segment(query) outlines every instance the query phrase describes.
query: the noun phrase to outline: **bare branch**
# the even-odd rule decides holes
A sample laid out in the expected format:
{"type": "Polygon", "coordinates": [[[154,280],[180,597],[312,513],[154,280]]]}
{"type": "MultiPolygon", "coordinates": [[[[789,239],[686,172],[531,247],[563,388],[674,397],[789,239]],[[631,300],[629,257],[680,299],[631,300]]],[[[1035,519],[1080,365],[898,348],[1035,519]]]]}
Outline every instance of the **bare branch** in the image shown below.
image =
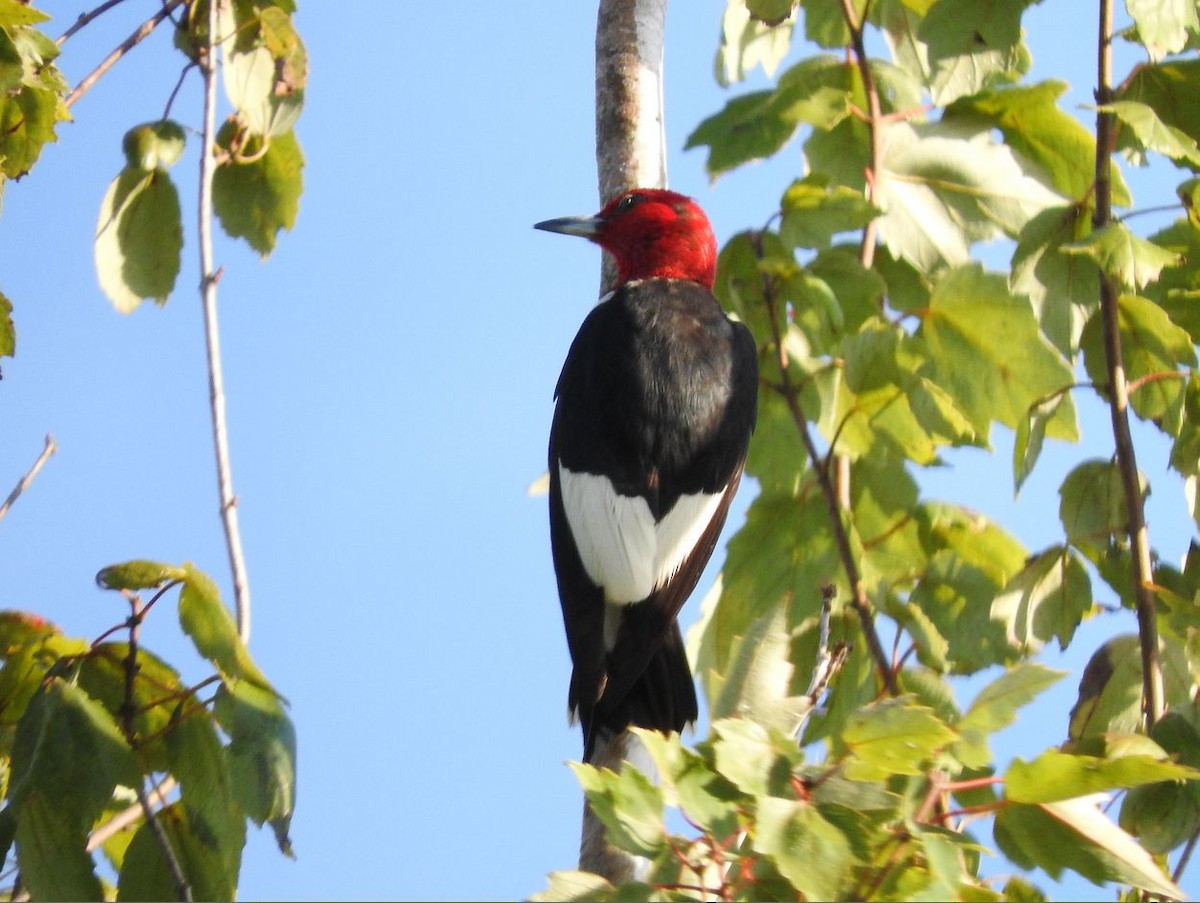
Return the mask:
{"type": "Polygon", "coordinates": [[[21,478],[0,507],[0,520],[2,520],[12,505],[31,484],[51,455],[56,451],[57,447],[53,436],[48,434],[45,439],[44,448],[27,473],[21,478]]]}
{"type": "MultiPolygon", "coordinates": [[[[184,0],[169,0],[157,13],[145,22],[120,44],[87,76],[67,96],[64,102],[67,107],[71,106],[84,94],[123,56],[155,30],[174,10],[183,4],[184,0]]],[[[59,40],[65,40],[66,35],[59,40]]]]}
{"type": "Polygon", "coordinates": [[[55,42],[60,47],[71,37],[91,22],[109,10],[120,4],[126,0],[107,0],[94,9],[79,15],[77,19],[55,42]]]}
{"type": "MultiPolygon", "coordinates": [[[[1129,425],[1128,394],[1119,325],[1118,287],[1110,276],[1101,272],[1100,300],[1108,381],[1111,393],[1109,405],[1117,458],[1125,499],[1142,664],[1144,728],[1147,734],[1164,712],[1164,696],[1149,541],[1135,451],[1129,425]]],[[[1099,229],[1112,221],[1110,159],[1116,139],[1114,114],[1105,111],[1113,96],[1111,84],[1113,19],[1112,0],[1101,0],[1098,51],[1097,103],[1094,228],[1099,229]]]]}
{"type": "Polygon", "coordinates": [[[250,591],[240,533],[236,496],[233,490],[217,310],[217,287],[221,274],[214,264],[212,229],[212,190],[215,162],[213,151],[216,131],[216,41],[218,2],[210,2],[207,44],[201,55],[201,67],[204,78],[204,107],[199,198],[199,246],[201,279],[200,290],[204,317],[210,396],[210,406],[221,515],[232,573],[238,632],[244,644],[249,642],[251,627],[250,591]]]}

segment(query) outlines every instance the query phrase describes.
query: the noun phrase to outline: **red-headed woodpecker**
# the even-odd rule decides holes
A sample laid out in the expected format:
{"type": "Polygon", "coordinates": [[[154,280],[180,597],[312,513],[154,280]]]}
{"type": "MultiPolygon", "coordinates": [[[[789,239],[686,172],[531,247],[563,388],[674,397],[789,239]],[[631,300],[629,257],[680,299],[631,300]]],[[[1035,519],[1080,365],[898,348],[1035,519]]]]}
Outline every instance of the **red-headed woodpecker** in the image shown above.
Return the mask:
{"type": "Polygon", "coordinates": [[[573,671],[569,691],[569,711],[583,723],[585,762],[591,758],[599,736],[634,726],[677,732],[698,716],[697,700],[677,618],[714,548],[742,473],[750,437],[755,424],[758,373],[755,343],[745,326],[729,319],[712,293],[717,248],[707,217],[693,200],[669,190],[631,190],[612,200],[596,216],[555,219],[536,224],[535,228],[589,238],[613,254],[619,272],[616,287],[588,314],[570,348],[559,379],[549,444],[550,520],[553,559],[573,671]]]}

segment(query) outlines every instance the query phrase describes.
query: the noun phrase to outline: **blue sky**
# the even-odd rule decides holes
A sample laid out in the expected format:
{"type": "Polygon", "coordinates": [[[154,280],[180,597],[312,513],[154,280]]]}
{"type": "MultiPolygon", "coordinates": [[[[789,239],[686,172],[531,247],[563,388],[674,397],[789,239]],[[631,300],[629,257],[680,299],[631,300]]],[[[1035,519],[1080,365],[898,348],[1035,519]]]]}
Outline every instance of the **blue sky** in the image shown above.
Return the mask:
{"type": "MultiPolygon", "coordinates": [[[[253,656],[290,701],[299,736],[299,801],[292,833],[298,860],[282,859],[267,832],[251,832],[239,891],[243,899],[518,899],[543,888],[546,872],[575,864],[581,794],[565,762],[578,756],[581,741],[564,716],[569,667],[550,563],[544,500],[525,493],[543,469],[553,387],[569,341],[597,295],[599,252],[583,242],[534,232],[532,222],[597,208],[592,119],[594,4],[545,0],[465,6],[410,2],[308,3],[296,18],[308,48],[312,76],[298,133],[308,161],[299,222],[267,262],[222,237],[217,252],[233,466],[254,601],[253,656]]],[[[92,583],[99,567],[134,557],[196,562],[230,592],[212,461],[193,216],[196,139],[173,172],[183,198],[187,242],[177,291],[167,307],[117,315],[102,296],[92,269],[91,242],[102,193],[123,164],[120,138],[130,125],[158,118],[179,69],[166,32],[136,49],[80,101],[30,177],[6,187],[0,219],[0,288],[14,303],[19,346],[0,383],[0,494],[6,494],[53,433],[61,449],[0,526],[0,607],[39,611],[74,636],[94,637],[123,618],[124,605],[92,583]]],[[[701,151],[681,151],[689,131],[727,99],[712,77],[723,0],[672,4],[667,27],[666,110],[671,185],[707,207],[719,238],[764,221],[800,164],[798,143],[771,161],[708,183],[701,151]]],[[[994,456],[972,450],[948,456],[952,467],[920,476],[927,495],[965,502],[1000,520],[1033,550],[1059,540],[1056,487],[1074,462],[1112,453],[1105,411],[1085,409],[1083,445],[1052,449],[1014,502],[1008,432],[994,430],[994,456]]],[[[1027,15],[1037,78],[1055,75],[1072,83],[1067,109],[1090,100],[1094,28],[1065,0],[1049,0],[1027,15]]],[[[1003,755],[1032,755],[1063,738],[1081,667],[1102,639],[1133,624],[1123,615],[1084,625],[1071,656],[1044,659],[1073,672],[1004,737],[1003,755]]],[[[1194,533],[1177,483],[1164,473],[1166,445],[1145,435],[1141,461],[1152,482],[1151,540],[1174,560],[1194,533]]],[[[157,5],[142,3],[117,10],[68,43],[60,64],[73,84],[157,5]]],[[[147,623],[142,641],[190,675],[204,675],[167,608],[147,623]]],[[[173,112],[187,126],[199,126],[199,78],[189,78],[173,112]]],[[[1146,205],[1172,200],[1173,183],[1133,180],[1136,199],[1146,205]]],[[[55,36],[82,10],[75,3],[43,0],[55,36]]],[[[1082,882],[1055,892],[1062,898],[1112,898],[1082,882]]],[[[746,485],[729,525],[735,528],[754,489],[746,485]]],[[[697,618],[699,592],[682,616],[686,628],[697,618]]]]}

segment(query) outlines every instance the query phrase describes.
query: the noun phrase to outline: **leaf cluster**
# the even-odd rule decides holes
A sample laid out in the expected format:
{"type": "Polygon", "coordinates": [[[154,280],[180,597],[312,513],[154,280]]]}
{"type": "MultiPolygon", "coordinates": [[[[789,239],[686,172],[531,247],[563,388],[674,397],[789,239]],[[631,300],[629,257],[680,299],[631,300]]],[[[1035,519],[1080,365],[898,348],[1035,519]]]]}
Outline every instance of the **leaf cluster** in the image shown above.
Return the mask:
{"type": "Polygon", "coordinates": [[[102,569],[96,578],[101,587],[120,591],[131,603],[131,617],[93,642],[66,636],[55,625],[24,612],[0,611],[0,784],[5,805],[0,811],[0,860],[14,855],[20,885],[35,899],[101,900],[112,897],[98,870],[97,851],[116,875],[116,899],[181,899],[181,883],[195,899],[235,899],[247,821],[272,827],[281,850],[290,854],[289,825],[295,801],[295,733],[283,699],[254,664],[211,580],[194,566],[132,561],[102,569]],[[216,673],[194,685],[186,685],[176,670],[138,643],[140,625],[163,596],[177,588],[180,626],[216,673]],[[168,780],[179,789],[163,798],[147,786],[165,787],[168,780]],[[112,831],[114,820],[132,814],[128,827],[112,831]],[[144,606],[139,595],[144,590],[155,593],[144,606]],[[108,638],[128,630],[126,642],[108,638]]]}
{"type": "Polygon", "coordinates": [[[1194,520],[1200,461],[1200,378],[1196,371],[1200,172],[1200,62],[1176,55],[1200,46],[1194,3],[1128,4],[1135,28],[1123,35],[1146,55],[1097,112],[1115,122],[1115,153],[1098,168],[1094,134],[1060,106],[1064,82],[1025,82],[1030,63],[1021,23],[1028,2],[978,3],[973,0],[729,0],[718,58],[718,77],[731,85],[756,66],[779,73],[772,88],[739,94],[694,130],[687,146],[705,149],[712,178],[755,160],[790,153],[799,171],[762,227],[736,234],[721,251],[715,293],[755,336],[760,356],[759,420],[746,468],[759,487],[688,644],[715,726],[694,752],[646,734],[664,785],[582,768],[581,782],[616,846],[651,860],[644,886],[610,889],[578,874],[553,877],[549,896],[676,899],[714,893],[724,899],[1038,899],[1041,893],[1021,877],[1005,888],[979,880],[980,845],[966,829],[979,815],[992,815],[993,841],[1013,865],[1182,897],[1164,868],[1167,853],[1200,836],[1196,695],[1200,661],[1200,547],[1178,569],[1151,557],[1168,715],[1144,737],[1139,637],[1117,636],[1095,653],[1074,710],[1046,735],[1050,748],[998,769],[988,739],[1053,678],[1028,660],[1049,642],[1068,647],[1101,591],[1135,607],[1127,501],[1121,469],[1109,456],[1080,459],[1059,487],[1060,542],[1030,551],[997,522],[965,505],[920,497],[919,474],[966,446],[989,451],[993,425],[1014,431],[1013,488],[1019,493],[1048,440],[1078,441],[1075,395],[1083,390],[1114,404],[1099,286],[1115,286],[1117,331],[1131,411],[1172,443],[1171,466],[1185,479],[1194,520]],[[1174,223],[1148,235],[1135,233],[1128,216],[1096,223],[1098,171],[1113,205],[1136,213],[1121,159],[1181,173],[1174,223]],[[823,703],[805,694],[822,649],[824,587],[838,589],[830,632],[853,646],[823,703]],[[954,700],[952,676],[1004,668],[964,712],[954,700]],[[977,260],[982,243],[1000,239],[1011,249],[1007,272],[990,271],[977,260]],[[662,804],[677,805],[698,838],[669,833],[662,804]],[[1097,806],[1096,793],[1124,794],[1117,824],[1097,806]],[[892,656],[875,654],[864,630],[896,635],[892,656]],[[812,52],[787,65],[801,35],[812,52]],[[887,59],[863,56],[865,47],[887,47],[887,59]],[[817,764],[806,763],[800,750],[818,749],[817,764]],[[903,693],[889,699],[887,673],[903,693]]]}

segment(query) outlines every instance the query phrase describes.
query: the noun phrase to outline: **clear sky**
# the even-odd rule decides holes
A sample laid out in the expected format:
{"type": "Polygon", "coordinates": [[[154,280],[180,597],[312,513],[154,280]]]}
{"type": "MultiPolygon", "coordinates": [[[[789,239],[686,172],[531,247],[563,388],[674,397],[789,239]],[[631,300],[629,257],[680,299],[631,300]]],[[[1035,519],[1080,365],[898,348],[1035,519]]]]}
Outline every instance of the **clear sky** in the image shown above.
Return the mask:
{"type": "MultiPolygon", "coordinates": [[[[308,161],[299,222],[264,265],[245,245],[219,241],[221,315],[233,463],[254,604],[253,656],[290,701],[299,737],[299,799],[292,832],[297,861],[281,858],[268,832],[251,831],[239,890],[243,899],[518,899],[543,889],[545,872],[575,865],[581,793],[565,762],[580,755],[580,735],[565,722],[568,661],[551,570],[544,500],[525,493],[543,470],[552,391],[570,339],[597,296],[599,252],[580,240],[534,232],[532,222],[597,208],[592,117],[594,3],[541,0],[472,5],[417,2],[306,3],[297,14],[312,72],[298,133],[308,161]]],[[[0,364],[0,496],[7,493],[53,433],[61,449],[0,526],[0,607],[39,611],[72,635],[92,638],[124,617],[124,604],[92,583],[98,568],[133,557],[196,562],[231,595],[212,462],[194,234],[196,138],[173,173],[183,198],[187,240],[178,290],[166,308],[118,315],[99,292],[90,251],[101,196],[122,165],[121,138],[128,126],[159,117],[180,67],[165,32],[135,50],[78,103],[31,176],[6,188],[0,220],[0,287],[16,307],[17,357],[0,364]]],[[[801,162],[797,143],[774,160],[708,183],[701,151],[682,152],[688,132],[727,99],[711,74],[724,0],[674,1],[667,24],[666,111],[671,185],[707,207],[719,238],[764,222],[801,162]]],[[[920,476],[927,495],[964,502],[997,518],[1034,550],[1059,540],[1057,485],[1075,461],[1112,454],[1105,412],[1085,410],[1082,446],[1050,449],[1014,504],[1008,431],[993,430],[994,456],[972,450],[947,456],[952,467],[920,476]]],[[[1095,27],[1074,1],[1048,0],[1027,15],[1037,78],[1055,75],[1073,83],[1066,108],[1089,102],[1095,27]]],[[[1043,659],[1073,672],[1006,735],[1003,755],[1032,755],[1062,740],[1083,662],[1106,636],[1133,625],[1121,615],[1085,625],[1070,656],[1043,659]]],[[[1176,560],[1193,534],[1178,483],[1162,473],[1167,446],[1152,439],[1140,448],[1153,488],[1151,540],[1176,560]]],[[[67,44],[61,66],[74,84],[158,4],[128,3],[67,44]]],[[[205,674],[165,607],[148,621],[142,642],[193,677],[205,674]]],[[[199,78],[191,76],[173,111],[186,126],[199,127],[199,78]]],[[[64,0],[42,0],[58,36],[84,7],[64,0]]],[[[1139,204],[1171,202],[1174,183],[1132,182],[1139,204]]],[[[1054,891],[1060,898],[1111,899],[1111,894],[1081,882],[1054,891]]],[[[749,483],[729,523],[736,528],[755,487],[749,483]]],[[[682,616],[686,629],[697,617],[699,592],[682,616]]],[[[981,681],[960,688],[966,703],[981,681]]],[[[1200,893],[1196,873],[1183,886],[1200,893]]]]}

